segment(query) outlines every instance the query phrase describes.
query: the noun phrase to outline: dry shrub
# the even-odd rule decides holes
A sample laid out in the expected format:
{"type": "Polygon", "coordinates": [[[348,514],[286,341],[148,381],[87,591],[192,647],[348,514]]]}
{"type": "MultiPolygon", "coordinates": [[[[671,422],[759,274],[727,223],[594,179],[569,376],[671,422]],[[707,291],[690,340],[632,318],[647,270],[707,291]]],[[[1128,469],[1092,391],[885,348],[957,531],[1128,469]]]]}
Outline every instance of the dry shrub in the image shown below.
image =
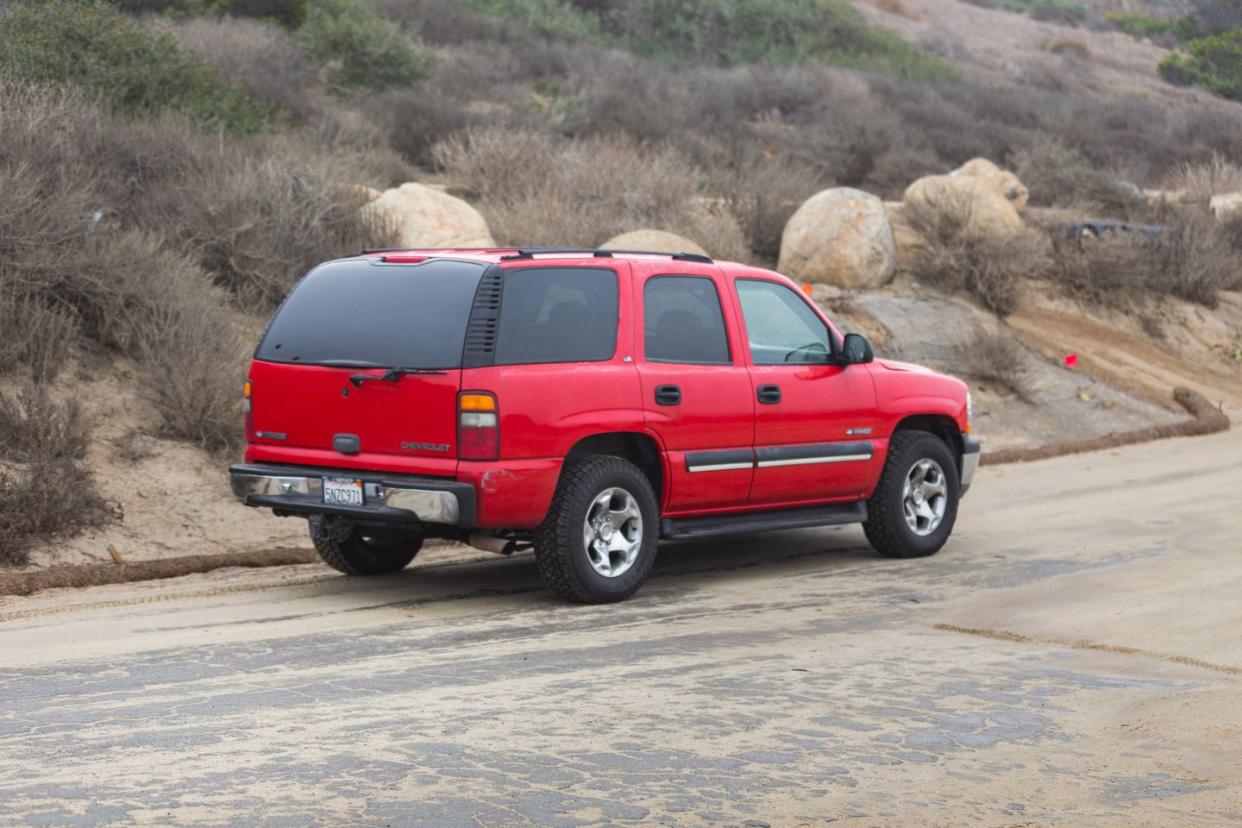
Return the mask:
{"type": "Polygon", "coordinates": [[[1056,235],[1052,247],[1052,276],[1057,283],[1082,301],[1134,310],[1157,298],[1171,296],[1211,307],[1218,303],[1220,291],[1242,288],[1242,262],[1208,217],[1194,210],[1170,208],[1163,221],[1163,233],[1150,237],[1140,234],[1116,233],[1100,238],[1073,239],[1056,235]]]}
{"type": "Polygon", "coordinates": [[[185,212],[167,232],[176,233],[217,281],[239,297],[245,307],[271,308],[278,304],[295,282],[314,264],[371,247],[391,246],[392,236],[366,221],[358,210],[367,200],[356,188],[362,182],[354,178],[348,160],[317,152],[303,142],[292,140],[265,142],[266,154],[227,153],[218,158],[210,174],[197,180],[183,207],[185,212]]]}
{"type": "Polygon", "coordinates": [[[1213,195],[1242,191],[1242,166],[1219,154],[1213,154],[1209,161],[1183,164],[1168,178],[1168,189],[1185,191],[1192,199],[1205,205],[1210,201],[1213,195]]]}
{"type": "Polygon", "coordinates": [[[759,261],[773,267],[779,258],[781,241],[786,223],[799,206],[819,189],[818,177],[805,165],[783,156],[769,157],[753,150],[742,154],[718,155],[713,164],[705,165],[710,172],[706,188],[736,220],[749,247],[759,261]]]}
{"type": "Polygon", "coordinates": [[[100,495],[92,475],[82,462],[90,441],[91,424],[76,399],[56,399],[44,385],[27,385],[15,395],[0,394],[0,456],[5,462],[0,465],[0,564],[20,565],[26,563],[30,544],[38,536],[66,535],[118,519],[119,512],[100,495]]]}
{"type": "Polygon", "coordinates": [[[668,146],[647,147],[625,138],[595,137],[571,141],[533,130],[475,129],[435,147],[435,157],[460,186],[474,195],[498,243],[541,246],[595,246],[622,232],[643,228],[667,230],[699,242],[715,256],[748,257],[736,225],[696,203],[698,174],[679,152],[668,146]],[[701,240],[710,237],[716,249],[701,240]]]}
{"type": "Polygon", "coordinates": [[[910,9],[902,0],[870,0],[871,4],[882,11],[899,16],[915,22],[922,20],[922,15],[918,11],[910,9]]]}
{"type": "Polygon", "coordinates": [[[422,82],[413,86],[369,96],[361,104],[372,119],[383,128],[388,144],[405,158],[413,162],[428,165],[433,164],[432,149],[435,144],[466,128],[478,120],[464,107],[462,99],[447,92],[438,76],[434,81],[422,82]]]}
{"type": "Polygon", "coordinates": [[[970,211],[964,200],[958,207],[934,207],[917,202],[906,204],[904,218],[921,238],[914,255],[911,267],[913,275],[921,281],[945,291],[966,293],[984,307],[1002,318],[1015,311],[1020,300],[1022,282],[1041,274],[1047,260],[1045,236],[1034,231],[1020,230],[1005,237],[973,237],[963,232],[970,220],[970,211]]]}
{"type": "Polygon", "coordinates": [[[79,402],[71,398],[63,401],[55,399],[45,385],[25,385],[16,394],[0,393],[0,456],[10,461],[30,463],[58,460],[79,460],[84,458],[90,438],[91,426],[79,402]]]}
{"type": "Polygon", "coordinates": [[[1138,187],[1124,181],[1117,175],[1096,168],[1079,153],[1049,139],[1040,139],[1029,148],[1016,154],[1014,162],[1015,171],[1031,192],[1031,203],[1038,206],[1065,206],[1098,216],[1138,220],[1146,210],[1146,203],[1138,187]]]}
{"type": "Polygon", "coordinates": [[[1087,60],[1090,56],[1090,49],[1082,40],[1062,38],[1052,40],[1045,45],[1045,51],[1055,55],[1072,57],[1081,60],[1087,60]]]}
{"type": "Polygon", "coordinates": [[[255,139],[260,146],[276,148],[267,170],[243,151],[250,146],[221,146],[189,127],[168,121],[134,124],[105,119],[79,96],[0,84],[0,188],[7,194],[0,209],[0,317],[5,333],[0,369],[28,365],[35,380],[50,380],[76,342],[143,360],[143,389],[161,412],[163,432],[216,449],[236,445],[241,419],[237,399],[244,354],[227,306],[230,297],[212,282],[225,282],[238,294],[274,303],[311,262],[349,252],[374,237],[365,227],[355,236],[339,229],[361,225],[346,201],[332,208],[324,179],[343,187],[341,173],[297,174],[298,153],[312,156],[320,169],[331,165],[303,143],[281,154],[285,139],[255,139]],[[206,184],[221,173],[227,199],[206,184]],[[220,262],[215,279],[198,262],[220,262]],[[250,195],[241,181],[248,171],[253,178],[250,195]]]}
{"type": "Polygon", "coordinates": [[[246,330],[225,311],[223,297],[200,287],[189,301],[168,301],[155,308],[144,329],[139,351],[146,394],[154,403],[161,416],[161,434],[190,441],[209,451],[225,452],[235,448],[243,441],[241,390],[250,349],[258,334],[253,330],[246,330]]]}
{"type": "Polygon", "coordinates": [[[966,374],[980,381],[991,383],[1024,400],[1028,399],[1030,391],[1030,371],[1025,350],[1012,332],[1003,326],[996,333],[981,328],[967,341],[961,343],[956,347],[957,363],[966,374]]]}
{"type": "Polygon", "coordinates": [[[0,472],[0,564],[23,565],[28,562],[28,551],[33,540],[38,537],[70,536],[84,529],[101,526],[120,519],[119,507],[105,500],[98,492],[92,475],[84,466],[71,460],[49,460],[32,464],[26,469],[17,473],[0,472]]]}
{"type": "Polygon", "coordinates": [[[77,316],[68,310],[29,300],[6,297],[0,284],[0,354],[0,375],[22,370],[35,383],[48,383],[54,380],[64,365],[78,336],[77,316]]]}
{"type": "Polygon", "coordinates": [[[1239,262],[1238,266],[1242,268],[1242,211],[1236,211],[1219,222],[1219,228],[1220,236],[1233,252],[1239,262]]]}
{"type": "Polygon", "coordinates": [[[309,89],[316,79],[294,37],[277,25],[256,20],[230,17],[190,17],[179,19],[158,19],[151,25],[168,33],[187,51],[201,61],[213,67],[221,77],[247,90],[252,96],[285,112],[296,122],[305,123],[318,113],[318,104],[309,89]]]}

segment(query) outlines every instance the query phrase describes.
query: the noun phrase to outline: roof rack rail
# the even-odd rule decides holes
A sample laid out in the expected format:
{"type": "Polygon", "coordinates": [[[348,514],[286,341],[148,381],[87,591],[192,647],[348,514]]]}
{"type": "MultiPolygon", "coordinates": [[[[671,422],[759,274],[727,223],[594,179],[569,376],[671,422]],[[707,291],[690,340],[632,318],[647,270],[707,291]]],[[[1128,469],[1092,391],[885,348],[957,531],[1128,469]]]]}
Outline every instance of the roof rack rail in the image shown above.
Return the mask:
{"type": "Polygon", "coordinates": [[[503,256],[503,260],[530,259],[537,255],[550,254],[587,254],[599,258],[609,258],[615,255],[639,255],[668,256],[674,260],[713,264],[714,260],[710,257],[702,254],[684,252],[672,253],[660,251],[616,249],[578,248],[549,248],[521,248],[514,253],[503,256]]]}
{"type": "Polygon", "coordinates": [[[447,248],[413,247],[408,246],[404,247],[382,248],[365,248],[357,255],[371,255],[387,253],[412,252],[431,252],[435,251],[452,252],[499,252],[516,250],[516,247],[469,247],[447,248]]]}

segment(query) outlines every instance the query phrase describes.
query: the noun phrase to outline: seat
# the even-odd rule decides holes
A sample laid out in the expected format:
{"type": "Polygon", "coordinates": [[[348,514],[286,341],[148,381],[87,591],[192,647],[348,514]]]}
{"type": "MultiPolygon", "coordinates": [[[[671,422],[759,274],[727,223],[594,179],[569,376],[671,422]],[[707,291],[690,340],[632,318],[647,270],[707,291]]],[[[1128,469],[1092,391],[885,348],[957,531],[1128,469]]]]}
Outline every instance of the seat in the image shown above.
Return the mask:
{"type": "Polygon", "coordinates": [[[712,335],[696,315],[686,310],[668,310],[661,313],[656,322],[653,333],[647,340],[647,358],[663,361],[697,363],[719,363],[726,350],[718,335],[712,335]]]}

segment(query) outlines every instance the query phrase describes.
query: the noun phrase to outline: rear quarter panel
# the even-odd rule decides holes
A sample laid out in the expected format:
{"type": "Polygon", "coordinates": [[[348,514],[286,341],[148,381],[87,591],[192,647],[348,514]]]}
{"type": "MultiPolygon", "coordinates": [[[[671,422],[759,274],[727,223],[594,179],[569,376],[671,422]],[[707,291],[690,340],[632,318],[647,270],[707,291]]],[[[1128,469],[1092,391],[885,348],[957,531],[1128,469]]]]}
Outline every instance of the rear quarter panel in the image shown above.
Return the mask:
{"type": "Polygon", "coordinates": [[[565,456],[575,444],[586,437],[607,432],[644,432],[639,376],[633,362],[633,315],[628,267],[617,267],[619,280],[618,337],[615,353],[609,361],[571,363],[504,365],[466,369],[462,375],[462,391],[490,391],[496,395],[499,410],[500,460],[493,462],[459,462],[457,479],[474,484],[479,494],[478,525],[489,528],[532,528],[542,522],[552,499],[565,456]]]}

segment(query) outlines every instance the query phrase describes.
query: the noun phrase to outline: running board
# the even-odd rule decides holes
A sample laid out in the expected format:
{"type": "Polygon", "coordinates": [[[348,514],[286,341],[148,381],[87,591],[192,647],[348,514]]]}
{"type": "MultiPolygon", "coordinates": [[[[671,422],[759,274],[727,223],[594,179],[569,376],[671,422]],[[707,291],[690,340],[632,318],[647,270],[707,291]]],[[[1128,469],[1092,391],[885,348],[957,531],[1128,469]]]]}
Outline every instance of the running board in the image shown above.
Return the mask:
{"type": "Polygon", "coordinates": [[[867,518],[866,501],[857,501],[851,503],[817,507],[737,514],[713,517],[678,519],[662,519],[660,523],[662,539],[686,539],[775,530],[838,525],[864,522],[867,518]]]}

